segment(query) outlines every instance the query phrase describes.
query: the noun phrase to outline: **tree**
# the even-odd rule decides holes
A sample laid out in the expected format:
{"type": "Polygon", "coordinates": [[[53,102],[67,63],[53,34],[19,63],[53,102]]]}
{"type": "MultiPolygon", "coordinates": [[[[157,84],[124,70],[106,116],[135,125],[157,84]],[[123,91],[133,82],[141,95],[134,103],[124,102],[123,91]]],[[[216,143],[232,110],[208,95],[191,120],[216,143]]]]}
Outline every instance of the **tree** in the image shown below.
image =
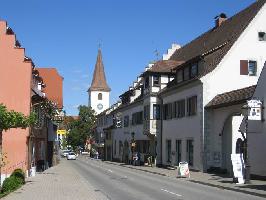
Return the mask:
{"type": "Polygon", "coordinates": [[[19,112],[15,112],[14,110],[8,111],[6,107],[2,104],[0,104],[0,157],[1,155],[0,163],[0,175],[1,173],[1,168],[3,164],[3,160],[4,156],[2,152],[2,132],[12,128],[22,128],[24,129],[35,123],[35,118],[36,120],[35,114],[32,114],[29,116],[28,117],[23,114],[19,112]]]}
{"type": "Polygon", "coordinates": [[[90,108],[92,107],[88,107],[84,105],[80,105],[78,109],[79,109],[79,116],[77,120],[71,121],[70,122],[67,126],[69,127],[69,132],[67,136],[67,141],[68,145],[70,145],[75,149],[77,149],[79,147],[84,147],[87,139],[93,135],[93,128],[95,127],[96,117],[95,111],[90,108]]]}

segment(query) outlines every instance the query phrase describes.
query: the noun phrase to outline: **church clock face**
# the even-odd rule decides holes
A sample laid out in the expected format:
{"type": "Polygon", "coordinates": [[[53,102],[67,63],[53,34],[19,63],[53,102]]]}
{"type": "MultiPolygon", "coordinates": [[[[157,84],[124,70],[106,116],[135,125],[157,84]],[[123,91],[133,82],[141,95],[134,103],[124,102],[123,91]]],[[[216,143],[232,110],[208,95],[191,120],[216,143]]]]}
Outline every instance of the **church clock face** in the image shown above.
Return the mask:
{"type": "Polygon", "coordinates": [[[97,107],[99,110],[103,109],[103,106],[100,102],[97,106],[97,107]]]}

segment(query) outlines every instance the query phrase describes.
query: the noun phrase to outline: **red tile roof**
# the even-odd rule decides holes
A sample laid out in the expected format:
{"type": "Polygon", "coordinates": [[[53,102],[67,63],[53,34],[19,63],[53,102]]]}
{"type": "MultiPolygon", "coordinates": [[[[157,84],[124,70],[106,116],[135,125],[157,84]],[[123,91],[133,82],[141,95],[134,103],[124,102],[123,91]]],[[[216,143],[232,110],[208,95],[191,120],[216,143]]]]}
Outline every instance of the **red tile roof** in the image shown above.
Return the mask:
{"type": "Polygon", "coordinates": [[[246,28],[262,7],[265,4],[266,0],[259,0],[254,3],[245,9],[225,21],[219,26],[213,28],[192,41],[179,49],[171,56],[170,60],[183,61],[187,62],[192,59],[199,57],[204,60],[204,65],[199,76],[203,76],[212,71],[220,62],[227,53],[232,46],[246,28]]]}
{"type": "Polygon", "coordinates": [[[63,78],[58,72],[56,68],[37,68],[41,77],[42,77],[44,82],[46,86],[43,90],[47,98],[57,104],[57,106],[59,109],[63,108],[63,78]]]}
{"type": "Polygon", "coordinates": [[[218,108],[233,105],[241,103],[243,103],[247,100],[251,98],[252,98],[253,95],[256,87],[256,85],[254,85],[252,86],[236,90],[217,95],[204,107],[207,108],[218,108]]]}
{"type": "Polygon", "coordinates": [[[185,63],[184,62],[184,61],[167,60],[166,60],[161,60],[154,63],[154,64],[151,68],[146,71],[149,72],[164,73],[168,73],[172,72],[172,70],[181,64],[185,63]]]}

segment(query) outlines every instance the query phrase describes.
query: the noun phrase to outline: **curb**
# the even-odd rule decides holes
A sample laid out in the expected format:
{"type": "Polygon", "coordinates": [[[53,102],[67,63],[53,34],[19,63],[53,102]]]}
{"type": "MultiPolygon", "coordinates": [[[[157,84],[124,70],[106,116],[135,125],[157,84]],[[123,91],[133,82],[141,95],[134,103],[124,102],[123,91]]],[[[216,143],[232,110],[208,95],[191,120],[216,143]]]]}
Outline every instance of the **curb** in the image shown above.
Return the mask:
{"type": "Polygon", "coordinates": [[[233,188],[225,186],[218,185],[204,182],[195,180],[188,180],[191,182],[204,185],[212,187],[221,188],[219,189],[229,190],[242,193],[249,194],[255,196],[266,198],[266,194],[262,194],[250,191],[242,190],[237,188],[233,188]]]}
{"type": "MultiPolygon", "coordinates": [[[[218,185],[195,180],[187,180],[190,182],[195,183],[212,187],[215,187],[221,189],[233,191],[237,192],[251,195],[259,197],[266,198],[266,194],[262,194],[250,191],[240,189],[236,188],[233,188],[225,186],[218,185]]],[[[127,166],[124,164],[117,164],[110,162],[106,162],[105,160],[105,163],[109,164],[123,167],[131,169],[133,169],[149,173],[164,176],[168,176],[165,174],[156,172],[152,172],[148,170],[127,166]]]]}

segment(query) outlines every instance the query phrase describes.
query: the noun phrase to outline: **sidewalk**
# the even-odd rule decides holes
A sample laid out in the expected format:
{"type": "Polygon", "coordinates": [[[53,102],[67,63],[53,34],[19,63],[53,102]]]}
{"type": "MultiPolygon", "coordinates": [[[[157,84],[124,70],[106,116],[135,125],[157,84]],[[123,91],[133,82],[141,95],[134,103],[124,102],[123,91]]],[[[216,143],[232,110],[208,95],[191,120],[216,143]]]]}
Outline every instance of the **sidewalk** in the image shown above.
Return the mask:
{"type": "MultiPolygon", "coordinates": [[[[221,175],[212,174],[208,173],[197,172],[191,171],[190,174],[190,178],[179,178],[185,181],[188,181],[200,184],[206,185],[223,189],[235,191],[266,198],[266,181],[256,180],[251,180],[251,183],[249,184],[238,185],[234,183],[233,182],[232,178],[225,177],[221,175]]],[[[144,172],[175,178],[177,178],[177,170],[154,167],[144,166],[139,166],[127,165],[123,163],[112,162],[108,161],[103,161],[106,163],[114,165],[118,165],[124,167],[136,170],[144,171],[144,172]]]]}
{"type": "Polygon", "coordinates": [[[67,165],[65,159],[62,159],[59,165],[48,169],[42,173],[38,173],[35,177],[31,177],[26,180],[26,184],[21,188],[14,192],[3,198],[3,200],[104,200],[108,199],[100,192],[96,192],[92,186],[84,179],[72,168],[67,165]]]}

